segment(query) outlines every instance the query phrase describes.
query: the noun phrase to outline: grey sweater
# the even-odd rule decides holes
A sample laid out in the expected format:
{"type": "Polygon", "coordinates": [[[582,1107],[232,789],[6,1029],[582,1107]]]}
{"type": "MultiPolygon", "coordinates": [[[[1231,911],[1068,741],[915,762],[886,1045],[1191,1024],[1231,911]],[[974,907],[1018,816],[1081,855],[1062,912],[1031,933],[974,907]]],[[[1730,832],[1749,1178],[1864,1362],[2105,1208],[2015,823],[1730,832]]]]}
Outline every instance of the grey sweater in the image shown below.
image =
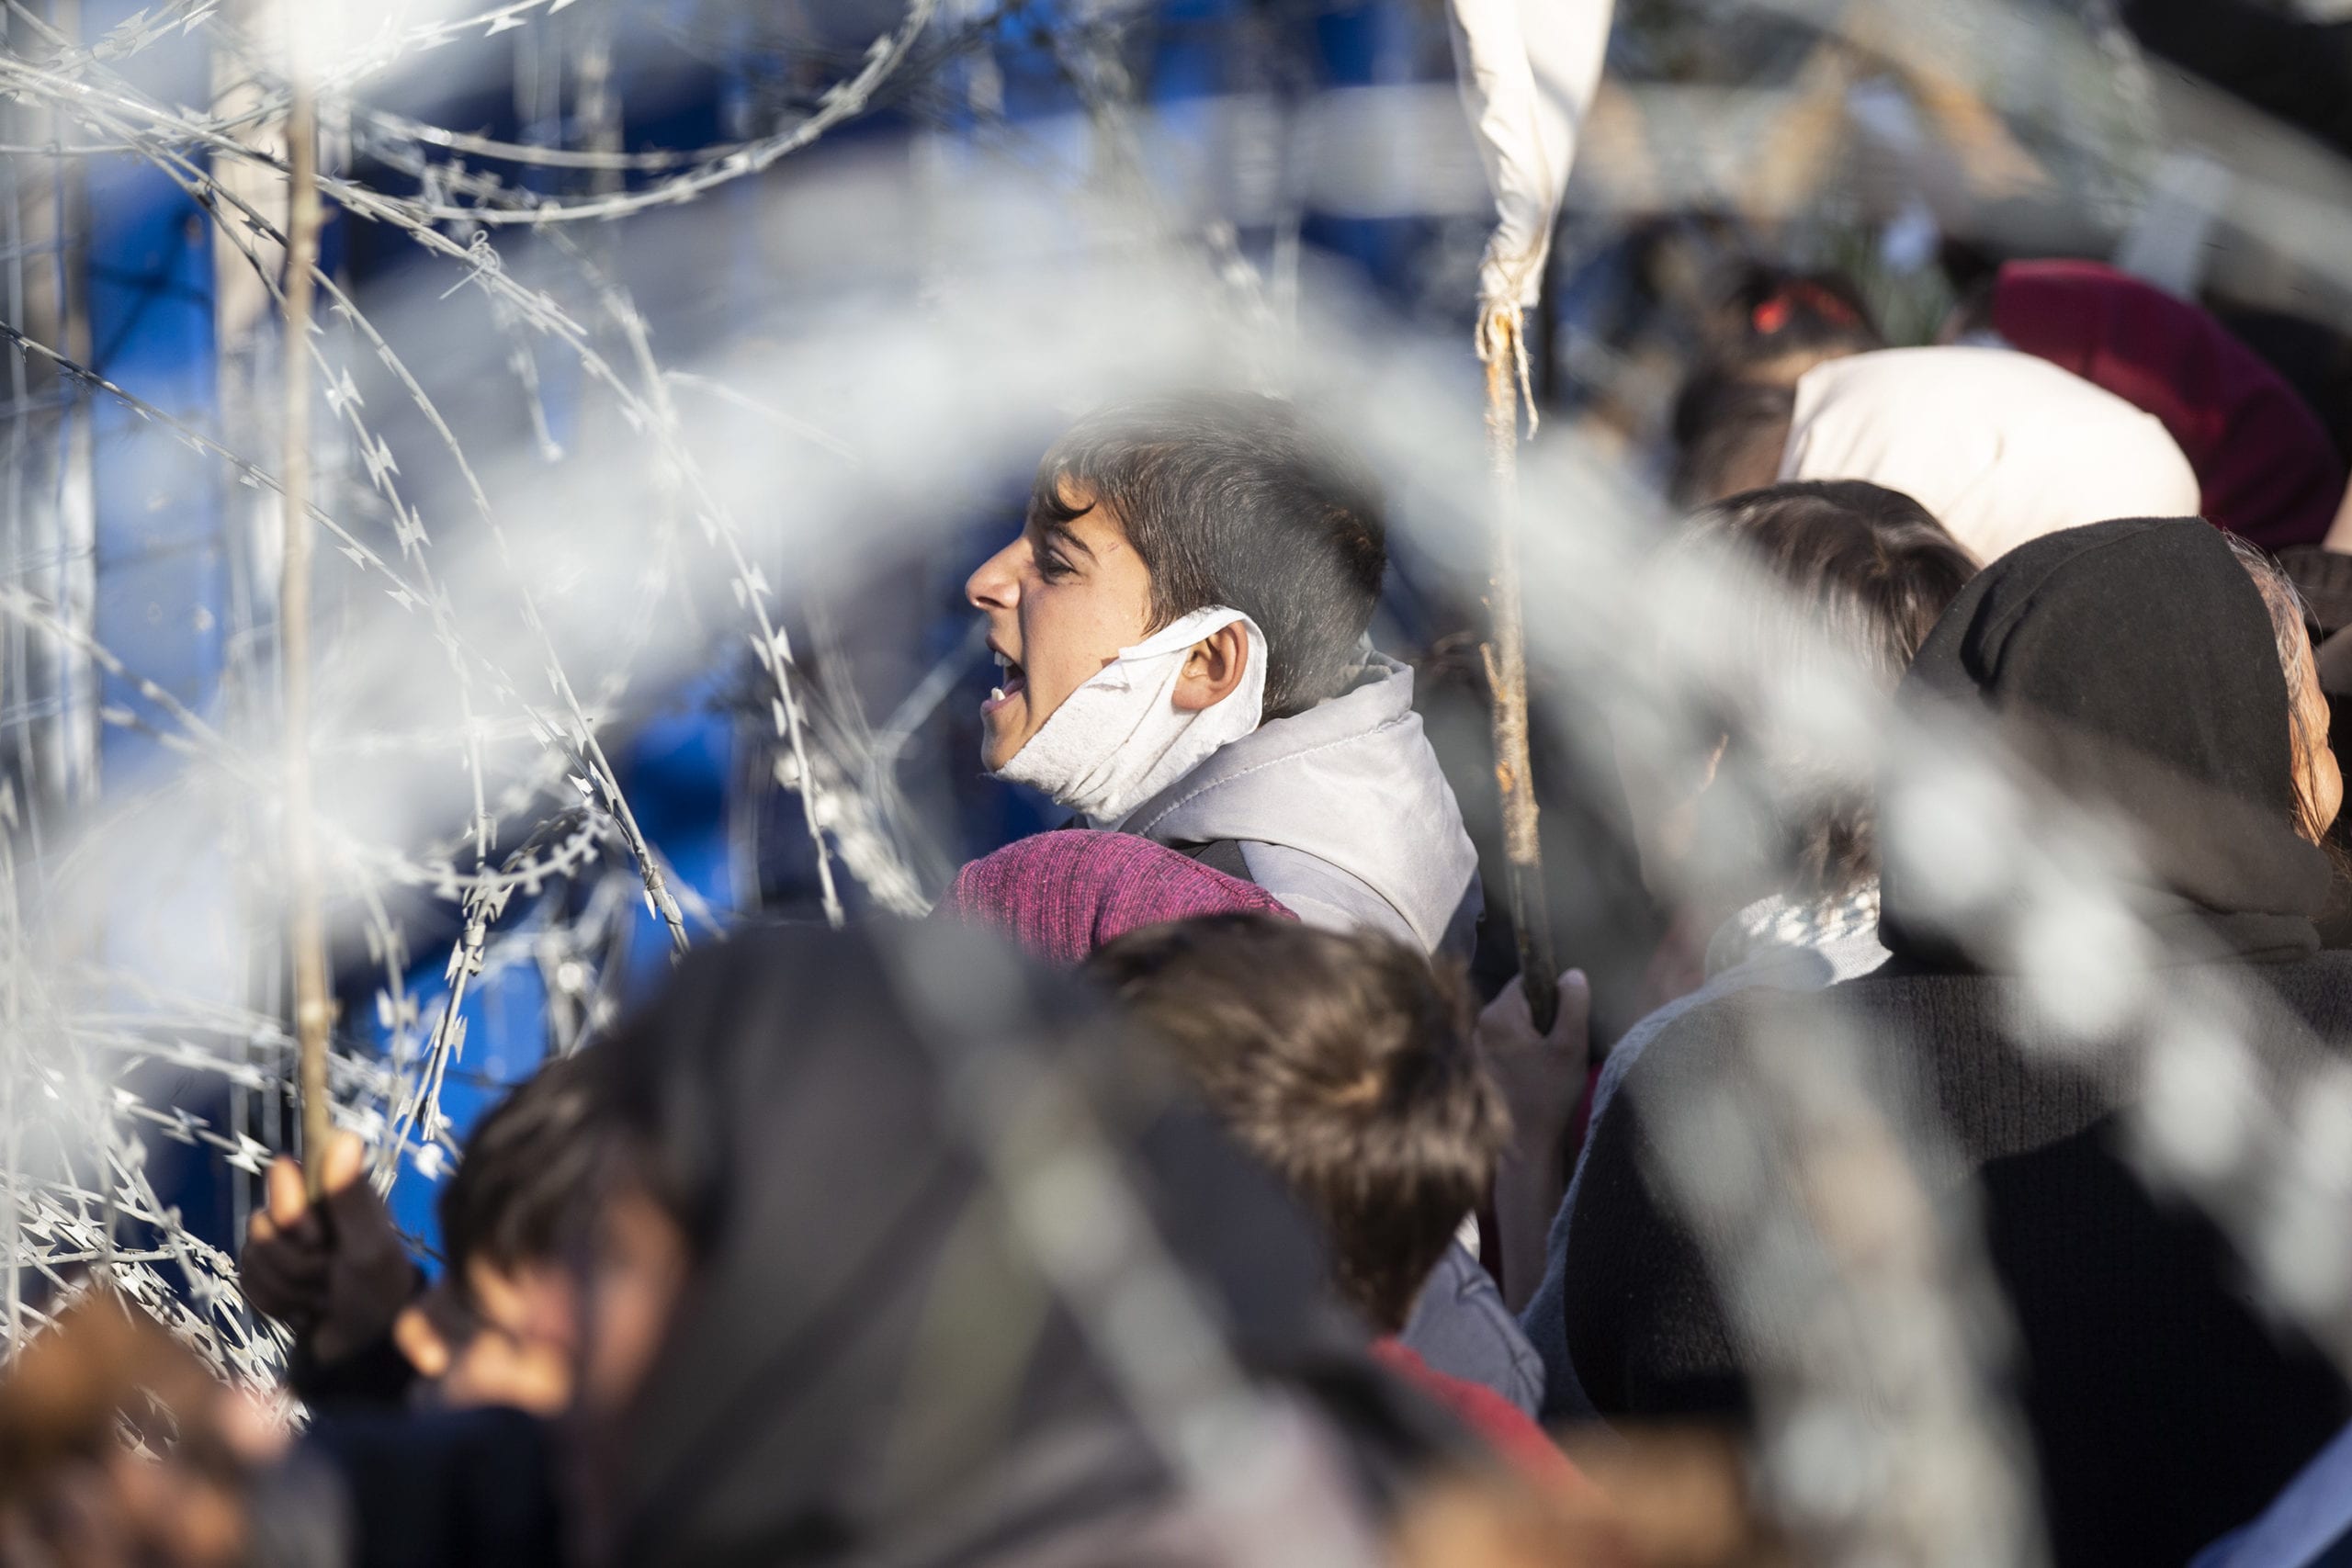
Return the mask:
{"type": "Polygon", "coordinates": [[[1238,845],[1251,880],[1310,924],[1335,929],[1374,928],[1430,951],[1467,957],[1482,906],[1475,848],[1412,703],[1413,673],[1407,666],[1374,652],[1351,689],[1298,715],[1274,720],[1218,751],[1116,824],[1120,829],[1176,848],[1228,841],[1238,845]]]}

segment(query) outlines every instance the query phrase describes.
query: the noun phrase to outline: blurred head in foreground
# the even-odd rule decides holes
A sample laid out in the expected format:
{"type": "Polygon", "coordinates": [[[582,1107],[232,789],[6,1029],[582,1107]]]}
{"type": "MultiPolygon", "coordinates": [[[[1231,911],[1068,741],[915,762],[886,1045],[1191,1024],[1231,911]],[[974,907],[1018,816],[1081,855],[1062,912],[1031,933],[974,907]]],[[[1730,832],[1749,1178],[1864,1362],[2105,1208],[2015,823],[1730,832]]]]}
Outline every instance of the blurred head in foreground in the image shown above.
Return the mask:
{"type": "Polygon", "coordinates": [[[614,1562],[685,1563],[887,1556],[893,1562],[1027,1561],[1092,1540],[1125,1543],[1100,1555],[1197,1561],[1228,1521],[1170,1466],[1211,1421],[1224,1436],[1199,1462],[1258,1467],[1304,1527],[1328,1517],[1343,1535],[1421,1440],[1363,1367],[1357,1337],[1326,1293],[1320,1247],[1277,1183],[1238,1152],[1206,1115],[1159,1091],[1141,1053],[1080,1000],[993,941],[936,921],[908,928],[753,932],[691,954],[646,1012],[593,1050],[599,1102],[618,1141],[584,1272],[581,1395],[594,1506],[614,1562]]]}
{"type": "MultiPolygon", "coordinates": [[[[135,1303],[101,1285],[87,1285],[17,1348],[0,1380],[0,1560],[14,1564],[166,1564],[173,1568],[240,1568],[257,1560],[250,1499],[253,1471],[283,1447],[284,1435],[253,1395],[220,1383],[202,1361],[135,1303]]],[[[332,1534],[304,1542],[331,1545],[332,1534]]]]}
{"type": "Polygon", "coordinates": [[[1805,735],[1787,694],[1811,677],[1858,676],[1891,694],[1938,618],[1975,570],[1975,563],[1927,511],[1901,493],[1860,481],[1781,484],[1735,496],[1698,512],[1651,564],[1663,635],[1700,649],[1692,686],[1679,708],[1696,714],[1698,728],[1683,744],[1620,744],[1618,757],[1646,880],[1658,896],[1730,909],[1772,891],[1809,902],[1841,897],[1878,874],[1871,781],[1827,759],[1805,735]]]}
{"type": "Polygon", "coordinates": [[[567,1265],[598,1154],[587,1070],[579,1057],[549,1059],[477,1123],[439,1201],[446,1267],[442,1278],[394,1324],[395,1339],[422,1376],[437,1381],[440,1400],[452,1404],[502,1404],[550,1416],[569,1405],[577,1315],[567,1265]]]}
{"type": "Polygon", "coordinates": [[[1131,933],[1103,948],[1089,965],[1135,1017],[1166,1043],[1240,1144],[1283,1178],[1326,1226],[1340,1290],[1380,1334],[1401,1333],[1418,1294],[1464,1216],[1486,1198],[1509,1126],[1500,1094],[1478,1056],[1470,1000],[1461,977],[1400,943],[1370,932],[1345,935],[1247,914],[1198,919],[1131,933]]]}

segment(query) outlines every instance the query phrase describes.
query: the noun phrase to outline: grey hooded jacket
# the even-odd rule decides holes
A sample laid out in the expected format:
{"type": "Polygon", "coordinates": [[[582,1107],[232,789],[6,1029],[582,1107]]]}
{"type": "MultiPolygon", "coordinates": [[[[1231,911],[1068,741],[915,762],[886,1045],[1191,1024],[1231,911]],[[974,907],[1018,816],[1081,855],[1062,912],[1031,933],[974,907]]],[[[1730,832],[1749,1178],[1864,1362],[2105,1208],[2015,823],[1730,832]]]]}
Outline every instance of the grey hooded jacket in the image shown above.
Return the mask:
{"type": "Polygon", "coordinates": [[[1179,849],[1228,842],[1238,846],[1250,879],[1309,924],[1336,929],[1374,928],[1430,951],[1468,957],[1482,904],[1476,853],[1453,794],[1412,705],[1413,676],[1409,667],[1373,652],[1351,689],[1300,714],[1270,722],[1220,750],[1125,818],[1120,829],[1179,849]]]}

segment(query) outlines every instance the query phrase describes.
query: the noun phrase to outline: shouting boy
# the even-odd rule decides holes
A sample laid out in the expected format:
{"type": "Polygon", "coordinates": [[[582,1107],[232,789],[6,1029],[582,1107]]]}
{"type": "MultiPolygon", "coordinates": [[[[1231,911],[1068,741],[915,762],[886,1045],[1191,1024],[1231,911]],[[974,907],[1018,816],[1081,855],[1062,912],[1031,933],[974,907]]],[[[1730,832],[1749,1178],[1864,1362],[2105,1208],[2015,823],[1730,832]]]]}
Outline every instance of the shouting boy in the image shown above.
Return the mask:
{"type": "Polygon", "coordinates": [[[1412,671],[1373,650],[1366,637],[1387,559],[1377,486],[1358,461],[1310,428],[1288,402],[1252,394],[1197,393],[1153,397],[1095,413],[1069,431],[1042,460],[1023,534],[970,576],[966,595],[985,615],[1004,680],[984,706],[984,763],[997,776],[1036,787],[1091,824],[1144,836],[1259,886],[1312,925],[1377,930],[1427,951],[1467,954],[1481,906],[1475,852],[1412,704],[1412,671]]]}

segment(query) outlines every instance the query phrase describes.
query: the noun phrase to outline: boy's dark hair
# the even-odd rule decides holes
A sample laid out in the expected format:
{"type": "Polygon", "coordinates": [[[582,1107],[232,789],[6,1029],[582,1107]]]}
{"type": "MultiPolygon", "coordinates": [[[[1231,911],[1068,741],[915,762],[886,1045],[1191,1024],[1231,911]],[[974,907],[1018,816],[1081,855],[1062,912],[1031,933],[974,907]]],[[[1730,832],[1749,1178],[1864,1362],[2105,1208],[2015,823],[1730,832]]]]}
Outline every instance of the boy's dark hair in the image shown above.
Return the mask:
{"type": "Polygon", "coordinates": [[[1724,766],[1752,769],[1767,796],[1793,807],[1783,816],[1787,858],[1798,890],[1810,896],[1838,896],[1877,874],[1874,815],[1870,788],[1820,774],[1794,744],[1777,740],[1758,675],[1785,672],[1804,660],[1808,645],[1825,645],[1859,662],[1882,688],[1891,693],[1941,615],[1977,570],[1977,563],[1930,513],[1907,495],[1863,480],[1788,482],[1736,495],[1695,513],[1662,556],[1723,554],[1766,576],[1780,592],[1758,596],[1751,612],[1717,624],[1711,669],[1723,674],[1702,697],[1729,739],[1724,766]]]}
{"type": "Polygon", "coordinates": [[[1095,505],[1106,506],[1150,574],[1153,630],[1193,610],[1220,604],[1249,613],[1267,638],[1268,673],[1263,709],[1266,719],[1289,716],[1343,691],[1358,667],[1357,648],[1376,606],[1386,560],[1382,502],[1376,481],[1351,453],[1317,430],[1286,400],[1257,394],[1203,392],[1150,397],[1099,411],[1075,424],[1045,456],[1035,481],[1027,525],[1034,530],[1064,525],[1095,505]],[[1066,486],[1082,487],[1090,505],[1075,506],[1066,486]]]}
{"type": "Polygon", "coordinates": [[[1205,917],[1134,931],[1101,948],[1087,965],[1148,1028],[1165,1041],[1240,1144],[1283,1177],[1329,1229],[1340,1286],[1381,1333],[1397,1333],[1463,1218],[1486,1197],[1509,1124],[1501,1096],[1478,1054],[1470,995],[1457,971],[1432,967],[1419,951],[1373,932],[1340,934],[1255,914],[1205,917]]]}
{"type": "Polygon", "coordinates": [[[454,1173],[442,1191],[438,1205],[448,1282],[460,1300],[471,1302],[467,1265],[476,1258],[504,1270],[560,1256],[582,1196],[588,1189],[597,1157],[592,1088],[578,1057],[552,1057],[483,1117],[471,1133],[454,1173]]]}

